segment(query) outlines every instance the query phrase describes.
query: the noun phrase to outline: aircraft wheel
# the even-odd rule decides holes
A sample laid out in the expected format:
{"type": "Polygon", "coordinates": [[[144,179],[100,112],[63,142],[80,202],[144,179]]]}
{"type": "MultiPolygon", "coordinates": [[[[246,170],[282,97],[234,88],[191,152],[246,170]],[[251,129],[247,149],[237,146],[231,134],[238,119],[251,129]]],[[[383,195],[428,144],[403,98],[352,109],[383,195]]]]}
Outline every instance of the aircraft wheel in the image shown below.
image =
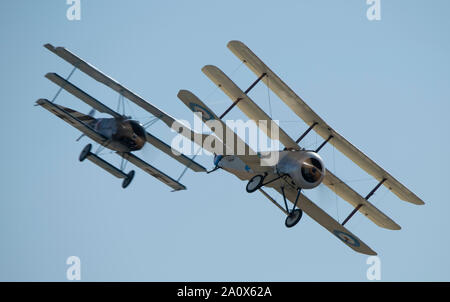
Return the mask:
{"type": "Polygon", "coordinates": [[[92,144],[89,144],[85,146],[81,152],[79,156],[79,161],[81,162],[85,160],[90,153],[92,146],[92,144]]]}
{"type": "Polygon", "coordinates": [[[294,209],[286,218],[285,223],[286,227],[290,228],[296,225],[300,220],[302,216],[303,211],[299,209],[294,209]]]}
{"type": "Polygon", "coordinates": [[[249,180],[246,187],[246,191],[249,193],[252,193],[261,188],[264,180],[265,176],[261,175],[256,175],[249,180]]]}
{"type": "Polygon", "coordinates": [[[126,179],[125,177],[122,184],[122,188],[127,188],[133,179],[135,174],[135,171],[133,170],[131,170],[127,175],[126,179]]]}

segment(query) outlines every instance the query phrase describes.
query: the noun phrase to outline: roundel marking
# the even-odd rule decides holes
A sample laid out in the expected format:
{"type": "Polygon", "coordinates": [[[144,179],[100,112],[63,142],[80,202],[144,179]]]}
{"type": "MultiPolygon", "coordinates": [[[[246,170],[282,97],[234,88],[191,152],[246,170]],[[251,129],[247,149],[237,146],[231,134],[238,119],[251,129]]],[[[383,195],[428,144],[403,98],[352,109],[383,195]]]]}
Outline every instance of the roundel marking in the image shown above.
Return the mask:
{"type": "Polygon", "coordinates": [[[202,106],[198,104],[194,103],[189,103],[189,105],[190,109],[194,112],[201,112],[205,120],[209,121],[210,120],[214,120],[214,114],[213,114],[208,110],[202,106]]]}
{"type": "Polygon", "coordinates": [[[358,247],[360,246],[360,242],[353,236],[345,232],[337,230],[334,230],[333,232],[339,239],[345,243],[349,244],[353,246],[358,247]]]}

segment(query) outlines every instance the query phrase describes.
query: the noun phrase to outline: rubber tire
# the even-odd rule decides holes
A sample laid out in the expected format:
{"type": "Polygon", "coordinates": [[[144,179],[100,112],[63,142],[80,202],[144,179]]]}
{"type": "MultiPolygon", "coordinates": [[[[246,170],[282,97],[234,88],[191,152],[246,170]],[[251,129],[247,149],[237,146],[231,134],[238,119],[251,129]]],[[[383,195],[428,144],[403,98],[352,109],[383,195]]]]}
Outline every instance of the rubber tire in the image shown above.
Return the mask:
{"type": "Polygon", "coordinates": [[[252,193],[256,191],[257,190],[262,187],[263,182],[265,178],[265,176],[263,175],[255,175],[255,176],[251,178],[248,182],[246,186],[246,189],[247,193],[252,193]],[[259,178],[259,180],[257,184],[254,188],[250,188],[249,190],[249,185],[253,183],[253,181],[257,178],[259,178]]]}
{"type": "Polygon", "coordinates": [[[301,220],[303,212],[301,209],[296,209],[290,213],[286,218],[285,222],[285,226],[288,228],[290,228],[294,226],[301,220]]]}
{"type": "Polygon", "coordinates": [[[79,156],[79,161],[81,162],[85,160],[90,153],[92,146],[92,144],[89,144],[85,146],[81,152],[79,156]]]}
{"type": "Polygon", "coordinates": [[[135,173],[134,169],[133,171],[132,169],[127,175],[126,179],[125,177],[122,183],[122,187],[123,189],[127,188],[132,181],[134,177],[135,173]]]}

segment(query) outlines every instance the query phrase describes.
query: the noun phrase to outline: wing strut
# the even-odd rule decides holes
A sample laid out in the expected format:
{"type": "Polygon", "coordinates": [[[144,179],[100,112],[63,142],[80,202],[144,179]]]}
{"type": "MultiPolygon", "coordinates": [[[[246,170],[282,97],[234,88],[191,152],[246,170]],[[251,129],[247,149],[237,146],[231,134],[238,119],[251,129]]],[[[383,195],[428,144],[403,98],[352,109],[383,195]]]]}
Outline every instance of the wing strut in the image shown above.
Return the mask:
{"type": "MultiPolygon", "coordinates": [[[[243,93],[246,95],[255,87],[257,83],[263,79],[267,74],[268,73],[263,73],[254,83],[249,86],[249,88],[243,93]]],[[[220,116],[220,120],[221,119],[235,106],[243,99],[242,97],[238,97],[232,104],[229,108],[225,110],[225,112],[220,116]]]]}
{"type": "MultiPolygon", "coordinates": [[[[365,200],[368,200],[375,192],[386,180],[386,178],[383,178],[365,198],[365,200]]],[[[342,225],[343,227],[350,219],[363,205],[364,204],[359,204],[349,215],[343,222],[342,225]]]]}
{"type": "Polygon", "coordinates": [[[315,152],[318,153],[325,145],[325,144],[333,138],[333,135],[330,135],[316,150],[315,152]]]}
{"type": "Polygon", "coordinates": [[[298,145],[301,140],[318,124],[319,123],[315,122],[296,140],[296,142],[298,145]]]}

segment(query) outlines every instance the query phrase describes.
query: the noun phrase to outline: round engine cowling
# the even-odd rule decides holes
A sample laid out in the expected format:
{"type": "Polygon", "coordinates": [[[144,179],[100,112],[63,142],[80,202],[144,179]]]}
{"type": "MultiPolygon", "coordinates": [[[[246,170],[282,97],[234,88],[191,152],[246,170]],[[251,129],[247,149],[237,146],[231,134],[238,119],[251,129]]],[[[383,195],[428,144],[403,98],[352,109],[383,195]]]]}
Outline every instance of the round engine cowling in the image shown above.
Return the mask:
{"type": "Polygon", "coordinates": [[[297,186],[303,189],[311,189],[317,187],[323,180],[325,173],[325,165],[320,155],[312,151],[284,151],[277,166],[278,173],[288,174],[297,186]]]}

